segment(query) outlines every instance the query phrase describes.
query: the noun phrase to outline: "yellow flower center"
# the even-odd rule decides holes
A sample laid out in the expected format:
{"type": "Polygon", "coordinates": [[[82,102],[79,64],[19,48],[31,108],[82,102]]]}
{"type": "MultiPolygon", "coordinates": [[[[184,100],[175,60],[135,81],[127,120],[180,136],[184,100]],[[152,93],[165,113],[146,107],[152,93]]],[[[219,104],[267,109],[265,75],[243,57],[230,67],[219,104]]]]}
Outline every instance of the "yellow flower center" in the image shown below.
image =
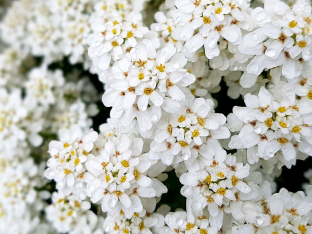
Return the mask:
{"type": "Polygon", "coordinates": [[[205,120],[205,119],[198,116],[197,119],[198,122],[200,126],[204,126],[205,120]]]}
{"type": "Polygon", "coordinates": [[[127,229],[123,229],[123,233],[128,234],[129,232],[129,230],[127,229]]]}
{"type": "Polygon", "coordinates": [[[129,167],[129,162],[125,160],[124,160],[120,163],[125,167],[129,167]]]}
{"type": "Polygon", "coordinates": [[[224,178],[225,177],[223,173],[222,172],[218,172],[217,176],[221,178],[224,178]]]}
{"type": "Polygon", "coordinates": [[[114,194],[118,195],[116,196],[119,197],[123,194],[121,191],[114,191],[114,194]]]}
{"type": "Polygon", "coordinates": [[[157,68],[160,72],[164,72],[164,70],[166,67],[167,66],[163,66],[161,63],[159,66],[156,66],[156,70],[157,68]]]}
{"type": "Polygon", "coordinates": [[[119,43],[117,41],[113,41],[112,44],[113,47],[115,47],[119,46],[119,43]]]}
{"type": "Polygon", "coordinates": [[[288,144],[288,139],[284,138],[278,138],[277,141],[282,145],[286,144],[287,142],[288,144]]]}
{"type": "Polygon", "coordinates": [[[188,143],[184,141],[179,141],[180,146],[183,148],[184,148],[189,145],[188,144],[188,143]]]}
{"type": "Polygon", "coordinates": [[[269,128],[273,126],[272,125],[273,122],[271,118],[268,118],[265,122],[265,123],[269,128]]]}
{"type": "Polygon", "coordinates": [[[193,137],[198,137],[199,135],[199,131],[197,130],[195,130],[192,134],[193,137]]]}
{"type": "Polygon", "coordinates": [[[294,20],[290,22],[289,25],[290,28],[293,28],[297,26],[297,22],[295,22],[294,20]]]}
{"type": "Polygon", "coordinates": [[[144,93],[146,95],[151,95],[152,94],[154,90],[151,88],[145,88],[144,93]]]}
{"type": "Polygon", "coordinates": [[[279,107],[278,110],[278,112],[282,113],[286,112],[286,108],[284,107],[279,107]]]}
{"type": "Polygon", "coordinates": [[[203,17],[203,20],[204,24],[210,24],[211,23],[211,19],[208,17],[203,17]]]}
{"type": "Polygon", "coordinates": [[[67,216],[71,216],[73,214],[73,210],[70,210],[67,214],[67,216]]]}
{"type": "Polygon", "coordinates": [[[114,21],[113,22],[114,26],[115,26],[120,23],[116,20],[114,21]]]}
{"type": "Polygon", "coordinates": [[[178,119],[179,124],[180,123],[184,121],[185,121],[186,117],[185,119],[185,116],[181,115],[178,119]]]}
{"type": "Polygon", "coordinates": [[[186,225],[186,230],[188,231],[194,227],[196,225],[189,223],[186,225]]]}
{"type": "Polygon", "coordinates": [[[236,186],[239,180],[236,176],[232,176],[232,185],[235,186],[236,186]]]}
{"type": "Polygon", "coordinates": [[[215,12],[216,14],[220,14],[222,11],[222,7],[221,9],[220,7],[216,9],[215,12]]]}
{"type": "Polygon", "coordinates": [[[64,173],[67,175],[71,174],[72,172],[72,171],[68,169],[64,169],[64,173]]]}
{"type": "Polygon", "coordinates": [[[127,34],[127,37],[128,39],[132,37],[133,35],[133,34],[130,30],[127,34]]]}
{"type": "Polygon", "coordinates": [[[173,129],[171,125],[169,124],[167,128],[167,130],[170,136],[171,134],[172,136],[172,131],[173,129]]]}
{"type": "Polygon", "coordinates": [[[70,146],[70,144],[66,143],[64,143],[64,148],[66,148],[70,146]]]}
{"type": "Polygon", "coordinates": [[[136,169],[134,169],[133,173],[135,180],[138,180],[141,174],[141,172],[140,172],[136,169]]]}
{"type": "Polygon", "coordinates": [[[117,30],[115,29],[113,29],[112,32],[115,36],[117,34],[117,30]]]}
{"type": "Polygon", "coordinates": [[[109,162],[105,163],[107,162],[102,162],[101,164],[103,168],[104,171],[105,167],[109,164],[109,162]]]}
{"type": "Polygon", "coordinates": [[[138,79],[141,80],[143,80],[145,76],[144,77],[144,73],[139,73],[138,75],[138,79]]]}
{"type": "Polygon", "coordinates": [[[121,183],[124,183],[127,179],[127,177],[126,176],[122,176],[120,180],[121,183]]]}
{"type": "Polygon", "coordinates": [[[214,200],[211,196],[207,196],[209,197],[205,197],[207,198],[207,202],[209,203],[213,203],[214,201],[214,200]]]}
{"type": "Polygon", "coordinates": [[[119,227],[116,222],[114,228],[115,232],[117,230],[119,230],[119,227]]]}
{"type": "Polygon", "coordinates": [[[167,28],[167,30],[170,32],[168,33],[172,33],[172,29],[169,25],[167,28]]]}
{"type": "Polygon", "coordinates": [[[200,229],[200,234],[208,234],[207,230],[205,229],[200,229]]]}
{"type": "Polygon", "coordinates": [[[76,158],[74,162],[75,165],[77,166],[78,165],[80,161],[79,158],[76,158]]]}
{"type": "Polygon", "coordinates": [[[105,176],[106,182],[108,182],[110,181],[110,176],[108,174],[105,176]]]}
{"type": "Polygon", "coordinates": [[[308,98],[312,100],[312,91],[309,91],[307,95],[308,98]]]}
{"type": "Polygon", "coordinates": [[[301,129],[297,124],[292,130],[293,133],[298,133],[302,130],[301,129]]]}
{"type": "Polygon", "coordinates": [[[306,41],[300,41],[298,44],[299,47],[301,48],[305,48],[307,43],[306,41]]]}
{"type": "Polygon", "coordinates": [[[282,128],[286,128],[287,126],[288,125],[284,122],[282,120],[279,124],[282,128]]]}
{"type": "Polygon", "coordinates": [[[305,234],[307,230],[305,226],[306,225],[300,225],[298,226],[299,232],[300,230],[302,234],[305,234]]]}
{"type": "Polygon", "coordinates": [[[220,188],[217,192],[218,194],[224,196],[226,192],[227,191],[223,188],[220,188]]]}
{"type": "Polygon", "coordinates": [[[210,184],[211,182],[211,175],[208,175],[205,180],[205,183],[210,184]]]}
{"type": "Polygon", "coordinates": [[[144,221],[143,221],[139,224],[139,228],[141,232],[145,227],[144,222],[144,221]]]}

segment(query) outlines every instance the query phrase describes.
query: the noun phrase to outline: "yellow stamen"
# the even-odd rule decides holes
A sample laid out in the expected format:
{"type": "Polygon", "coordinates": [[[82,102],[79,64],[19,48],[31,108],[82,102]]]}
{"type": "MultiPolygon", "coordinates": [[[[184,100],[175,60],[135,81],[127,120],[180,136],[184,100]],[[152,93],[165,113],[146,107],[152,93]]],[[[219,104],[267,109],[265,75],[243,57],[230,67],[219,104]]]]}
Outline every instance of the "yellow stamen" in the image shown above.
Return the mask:
{"type": "Polygon", "coordinates": [[[222,11],[222,7],[221,9],[220,7],[216,9],[215,12],[216,14],[220,14],[222,11]]]}
{"type": "Polygon", "coordinates": [[[120,180],[121,183],[124,183],[127,179],[127,177],[126,176],[122,176],[120,180]]]}
{"type": "Polygon", "coordinates": [[[134,169],[133,173],[135,180],[138,180],[140,178],[141,172],[140,172],[136,169],[134,169]]]}
{"type": "Polygon", "coordinates": [[[299,47],[301,48],[305,48],[307,43],[306,41],[300,41],[298,44],[299,47]]]}
{"type": "Polygon", "coordinates": [[[64,173],[67,175],[71,174],[73,172],[71,170],[65,169],[64,168],[64,173]]]}
{"type": "Polygon", "coordinates": [[[208,175],[205,180],[204,182],[207,184],[210,184],[211,182],[211,175],[208,175]]]}
{"type": "Polygon", "coordinates": [[[211,23],[211,19],[208,17],[203,17],[203,20],[204,24],[210,24],[211,23]]]}
{"type": "Polygon", "coordinates": [[[288,144],[288,139],[284,138],[278,138],[277,141],[282,145],[286,144],[287,142],[288,144]]]}
{"type": "Polygon", "coordinates": [[[139,80],[143,80],[144,78],[144,73],[139,73],[138,78],[139,80]]]}
{"type": "Polygon", "coordinates": [[[198,137],[199,135],[199,131],[197,130],[195,130],[192,134],[193,137],[198,137]]]}
{"type": "Polygon", "coordinates": [[[130,30],[127,34],[127,37],[128,39],[132,37],[133,35],[133,34],[130,30]]]}
{"type": "Polygon", "coordinates": [[[236,186],[239,180],[236,176],[232,176],[232,185],[235,186],[236,186]]]}
{"type": "Polygon", "coordinates": [[[299,133],[301,129],[297,124],[292,130],[293,133],[299,133]]]}
{"type": "Polygon", "coordinates": [[[282,120],[279,124],[282,128],[286,128],[287,126],[288,125],[284,122],[282,120]]]}
{"type": "Polygon", "coordinates": [[[184,148],[189,145],[188,144],[188,143],[184,141],[179,141],[180,146],[183,148],[184,148]]]}
{"type": "Polygon", "coordinates": [[[302,234],[305,234],[307,230],[305,226],[306,225],[300,225],[298,226],[299,232],[300,230],[302,234]]]}
{"type": "Polygon", "coordinates": [[[186,225],[186,230],[188,231],[194,227],[196,225],[189,223],[186,225]]]}
{"type": "Polygon", "coordinates": [[[292,28],[296,27],[298,23],[293,20],[293,22],[292,20],[289,24],[289,27],[292,28]]]}
{"type": "Polygon", "coordinates": [[[282,113],[286,112],[286,108],[284,107],[279,107],[278,110],[278,112],[282,113]]]}
{"type": "Polygon", "coordinates": [[[145,228],[144,221],[142,221],[139,225],[139,230],[141,231],[145,228]]]}
{"type": "Polygon", "coordinates": [[[223,196],[224,194],[225,196],[226,190],[224,188],[220,188],[217,192],[218,194],[223,196]]]}
{"type": "Polygon", "coordinates": [[[156,66],[156,70],[157,68],[160,72],[164,72],[164,70],[166,67],[167,66],[163,66],[161,63],[159,66],[156,66]]]}
{"type": "Polygon", "coordinates": [[[178,119],[179,124],[180,123],[184,121],[185,121],[186,117],[185,119],[185,116],[181,115],[178,119]]]}
{"type": "Polygon", "coordinates": [[[144,93],[146,95],[151,95],[152,94],[154,90],[151,88],[145,88],[144,93]]]}
{"type": "Polygon", "coordinates": [[[198,122],[200,126],[204,126],[205,120],[205,119],[198,116],[197,119],[198,122]]]}
{"type": "Polygon", "coordinates": [[[273,120],[270,118],[268,118],[265,122],[265,123],[269,128],[272,127],[273,120]]]}
{"type": "Polygon", "coordinates": [[[124,160],[120,163],[125,167],[129,167],[129,162],[125,160],[124,160]]]}
{"type": "Polygon", "coordinates": [[[115,47],[119,46],[119,43],[117,41],[113,41],[112,44],[113,47],[115,47]]]}

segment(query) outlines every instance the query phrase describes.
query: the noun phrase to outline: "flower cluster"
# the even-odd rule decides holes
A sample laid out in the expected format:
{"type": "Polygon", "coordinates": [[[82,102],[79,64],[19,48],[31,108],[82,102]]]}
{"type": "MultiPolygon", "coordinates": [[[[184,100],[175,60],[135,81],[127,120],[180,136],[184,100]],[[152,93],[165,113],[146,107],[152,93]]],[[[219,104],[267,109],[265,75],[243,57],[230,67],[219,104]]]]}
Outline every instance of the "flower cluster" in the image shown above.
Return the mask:
{"type": "Polygon", "coordinates": [[[20,0],[12,2],[0,24],[1,35],[0,48],[0,233],[7,233],[132,234],[241,234],[256,233],[263,234],[312,234],[312,204],[311,169],[304,173],[310,184],[303,184],[304,190],[292,193],[283,188],[277,193],[278,184],[275,180],[285,166],[289,169],[312,154],[312,9],[310,0],[292,0],[285,2],[278,0],[165,0],[159,1],[133,0],[69,0],[65,1],[43,0],[20,0]],[[230,99],[237,99],[232,110],[222,112],[233,101],[222,97],[225,92],[230,99]],[[179,185],[180,196],[170,194],[179,185]]]}

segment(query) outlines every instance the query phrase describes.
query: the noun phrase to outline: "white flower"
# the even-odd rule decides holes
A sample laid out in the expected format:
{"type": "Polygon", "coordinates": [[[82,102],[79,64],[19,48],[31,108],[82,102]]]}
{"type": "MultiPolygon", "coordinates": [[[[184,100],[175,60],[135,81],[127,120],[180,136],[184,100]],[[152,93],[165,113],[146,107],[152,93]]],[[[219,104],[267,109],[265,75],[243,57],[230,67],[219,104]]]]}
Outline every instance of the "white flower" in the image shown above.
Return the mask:
{"type": "Polygon", "coordinates": [[[95,131],[91,131],[85,135],[82,135],[81,129],[77,126],[73,125],[69,130],[65,129],[61,129],[59,132],[60,141],[51,141],[49,145],[49,152],[51,157],[48,161],[48,167],[45,172],[45,176],[50,180],[54,179],[57,183],[57,188],[60,190],[64,189],[68,194],[68,191],[72,191],[75,184],[75,180],[79,178],[84,168],[84,164],[87,160],[93,147],[93,143],[97,140],[98,135],[95,131]]]}
{"type": "Polygon", "coordinates": [[[311,7],[304,1],[298,2],[291,10],[286,4],[278,0],[274,1],[265,1],[265,9],[275,6],[272,11],[267,12],[263,9],[257,8],[252,12],[253,18],[259,23],[260,28],[244,36],[242,44],[238,47],[241,53],[254,56],[247,67],[247,72],[258,76],[265,68],[270,69],[277,66],[282,66],[282,74],[289,79],[293,79],[301,74],[303,63],[310,63],[311,55],[310,56],[311,44],[311,36],[309,32],[311,25],[311,7]],[[305,9],[305,11],[296,11],[300,8],[305,9]],[[265,21],[258,22],[259,19],[265,19],[265,21]]]}
{"type": "Polygon", "coordinates": [[[46,67],[40,67],[42,68],[33,69],[29,75],[29,79],[26,83],[27,96],[25,101],[28,106],[32,106],[34,109],[39,103],[44,107],[55,103],[55,95],[53,90],[61,87],[64,83],[64,79],[61,71],[59,70],[53,73],[48,71],[46,67]]]}
{"type": "Polygon", "coordinates": [[[141,155],[143,143],[141,139],[137,138],[130,138],[124,134],[119,137],[108,141],[103,148],[100,155],[94,157],[90,157],[86,163],[87,172],[91,173],[94,178],[89,180],[87,186],[87,193],[93,203],[102,202],[102,210],[114,216],[118,215],[121,209],[127,217],[132,216],[136,212],[141,212],[143,207],[142,206],[140,198],[152,198],[156,196],[160,196],[163,192],[167,192],[163,185],[155,179],[147,177],[146,174],[151,165],[151,164],[146,155],[141,155]]]}
{"type": "Polygon", "coordinates": [[[233,156],[221,157],[219,156],[214,159],[205,161],[202,167],[203,169],[192,172],[188,172],[181,175],[180,182],[184,185],[181,190],[181,194],[189,199],[193,210],[197,212],[202,211],[206,206],[211,216],[222,221],[223,217],[221,208],[224,206],[228,206],[230,201],[235,201],[240,198],[240,193],[247,194],[244,199],[248,198],[248,193],[250,193],[251,189],[243,180],[249,175],[249,170],[250,168],[248,164],[244,166],[242,163],[236,163],[236,158],[233,156]]]}
{"type": "Polygon", "coordinates": [[[196,233],[203,233],[216,234],[219,230],[215,227],[210,225],[209,222],[208,214],[206,212],[205,215],[204,215],[196,217],[193,215],[183,211],[175,211],[177,212],[170,213],[166,215],[165,220],[165,221],[168,226],[169,227],[164,227],[161,229],[162,233],[174,234],[175,233],[191,234],[196,233]]]}
{"type": "Polygon", "coordinates": [[[155,228],[158,229],[162,228],[164,225],[164,217],[160,214],[147,212],[145,209],[140,212],[135,214],[131,217],[126,217],[122,212],[116,217],[108,216],[105,220],[103,228],[104,233],[116,234],[131,233],[136,234],[140,233],[144,234],[151,233],[155,228]]]}
{"type": "MultiPolygon", "coordinates": [[[[190,106],[185,106],[186,110],[179,115],[171,115],[165,117],[160,121],[156,130],[154,139],[151,145],[150,157],[154,159],[160,159],[164,164],[169,165],[178,163],[184,160],[188,165],[192,165],[192,164],[199,154],[208,159],[209,159],[213,156],[209,150],[207,143],[220,139],[224,139],[229,137],[229,131],[226,127],[222,126],[226,120],[224,116],[220,114],[213,113],[213,103],[209,99],[205,101],[205,99],[199,98],[194,100],[193,104],[190,106]]],[[[218,145],[218,140],[214,144],[218,145]]]]}
{"type": "MultiPolygon", "coordinates": [[[[181,105],[180,102],[185,101],[187,96],[192,94],[183,88],[187,86],[195,81],[195,77],[182,68],[186,65],[186,59],[180,54],[175,54],[176,50],[171,44],[157,52],[152,42],[148,40],[144,40],[142,44],[138,44],[131,50],[130,54],[126,55],[119,61],[115,63],[112,69],[112,73],[111,82],[109,82],[109,87],[103,95],[103,102],[105,106],[112,106],[111,115],[112,118],[121,118],[125,126],[129,125],[132,119],[138,118],[141,113],[136,113],[137,110],[143,113],[153,109],[154,110],[150,117],[154,123],[160,119],[162,110],[160,108],[167,112],[172,113],[180,109],[181,105]],[[152,115],[157,115],[153,121],[152,115]],[[149,102],[152,106],[148,108],[149,102]]],[[[139,125],[140,130],[145,131],[151,129],[152,125],[146,126],[139,125]]]]}
{"type": "Polygon", "coordinates": [[[52,224],[55,229],[59,232],[80,233],[88,232],[89,233],[96,231],[98,220],[100,220],[99,217],[89,210],[91,206],[90,202],[77,200],[72,196],[65,197],[63,193],[54,193],[52,197],[53,203],[49,206],[46,209],[48,219],[52,224]]]}
{"type": "MultiPolygon", "coordinates": [[[[310,102],[306,99],[297,100],[293,98],[290,99],[283,97],[283,100],[275,100],[268,90],[262,87],[258,96],[248,94],[244,96],[247,107],[234,107],[233,111],[233,115],[229,116],[229,128],[233,127],[233,131],[241,131],[238,135],[233,136],[229,145],[232,148],[250,148],[255,147],[256,154],[250,153],[247,160],[251,163],[257,162],[259,157],[268,160],[273,157],[276,153],[281,152],[285,159],[278,157],[286,165],[285,161],[289,161],[293,164],[297,154],[297,149],[310,155],[310,144],[308,139],[312,133],[310,128],[305,122],[305,115],[310,115],[312,109],[308,107],[310,102]],[[240,125],[239,121],[242,121],[242,125],[240,125]],[[238,120],[235,124],[236,119],[238,120]]],[[[291,92],[288,96],[291,97],[291,92]]]]}

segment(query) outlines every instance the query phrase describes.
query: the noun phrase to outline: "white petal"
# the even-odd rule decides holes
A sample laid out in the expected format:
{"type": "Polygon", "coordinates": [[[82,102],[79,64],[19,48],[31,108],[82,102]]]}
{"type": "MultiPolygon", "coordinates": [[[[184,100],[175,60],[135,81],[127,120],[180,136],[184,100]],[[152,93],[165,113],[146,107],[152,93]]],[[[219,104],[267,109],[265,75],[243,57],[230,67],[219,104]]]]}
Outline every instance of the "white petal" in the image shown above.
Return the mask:
{"type": "Polygon", "coordinates": [[[182,174],[180,178],[180,182],[184,185],[194,186],[198,185],[198,178],[196,174],[189,173],[186,173],[182,174]]]}
{"type": "Polygon", "coordinates": [[[124,193],[119,197],[121,203],[122,203],[124,207],[129,208],[131,207],[131,201],[128,195],[124,193]]]}

